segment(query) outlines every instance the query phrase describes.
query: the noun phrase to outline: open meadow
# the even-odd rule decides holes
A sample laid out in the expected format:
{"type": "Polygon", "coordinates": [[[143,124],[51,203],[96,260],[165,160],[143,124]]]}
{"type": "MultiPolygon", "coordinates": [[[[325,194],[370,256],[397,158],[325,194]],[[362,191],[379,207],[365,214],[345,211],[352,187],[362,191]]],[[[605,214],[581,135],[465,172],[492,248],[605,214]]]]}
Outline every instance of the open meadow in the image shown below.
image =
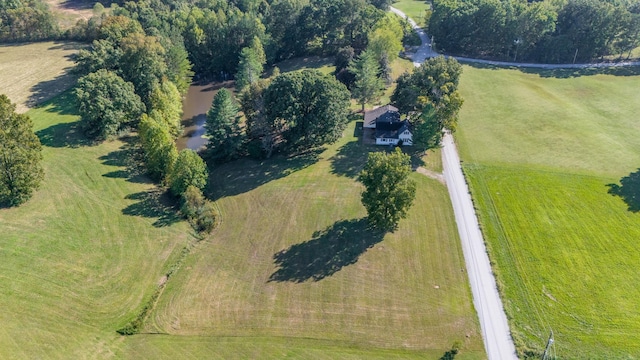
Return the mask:
{"type": "Polygon", "coordinates": [[[413,20],[420,26],[424,26],[425,24],[424,18],[426,10],[430,8],[430,4],[426,1],[422,0],[397,0],[390,5],[400,10],[413,20]]]}
{"type": "Polygon", "coordinates": [[[17,105],[17,111],[21,113],[61,93],[74,84],[76,78],[68,73],[73,66],[72,56],[81,48],[80,44],[65,42],[43,42],[41,43],[0,45],[0,93],[7,95],[11,101],[17,105]]]}
{"type": "MultiPolygon", "coordinates": [[[[413,209],[395,233],[385,235],[368,231],[356,176],[371,149],[358,144],[353,121],[342,139],[325,150],[289,159],[277,158],[260,162],[242,160],[215,168],[208,191],[220,210],[221,225],[211,236],[195,245],[181,267],[168,281],[165,274],[172,272],[185,247],[195,243],[189,227],[179,217],[168,199],[130,162],[132,141],[126,138],[94,145],[81,136],[71,94],[67,92],[29,112],[43,145],[45,179],[40,190],[24,206],[0,210],[1,258],[0,301],[5,311],[0,316],[0,358],[225,358],[440,359],[457,343],[461,350],[456,359],[485,359],[485,355],[447,191],[441,183],[416,172],[412,176],[418,183],[418,195],[413,209]],[[166,286],[140,334],[123,338],[115,332],[136,317],[161,284],[166,286]]],[[[438,151],[424,158],[424,168],[441,171],[438,151]]]]}
{"type": "Polygon", "coordinates": [[[127,144],[118,140],[99,145],[88,144],[78,132],[78,120],[68,92],[39,108],[29,112],[43,145],[45,179],[33,198],[18,208],[0,209],[0,302],[3,310],[0,315],[0,359],[28,359],[111,358],[124,343],[116,331],[137,315],[145,302],[154,292],[162,278],[187,244],[193,241],[188,226],[158,198],[156,188],[146,177],[129,172],[127,165],[127,144]]]}
{"type": "MultiPolygon", "coordinates": [[[[194,358],[216,353],[219,357],[262,358],[418,358],[439,359],[459,340],[462,350],[456,359],[481,359],[485,356],[476,316],[473,307],[454,219],[446,188],[438,182],[415,172],[412,176],[418,183],[418,192],[414,207],[395,233],[384,235],[367,230],[364,209],[360,203],[361,185],[354,180],[370,149],[359,144],[352,124],[341,140],[324,151],[290,159],[278,158],[261,162],[242,160],[215,168],[208,192],[221,211],[221,224],[207,240],[198,244],[181,269],[169,282],[143,332],[165,336],[140,334],[126,340],[128,347],[121,356],[134,358],[142,354],[153,354],[154,358],[171,358],[184,353],[194,358]]],[[[438,162],[433,160],[429,167],[438,168],[438,162]]]]}
{"type": "Polygon", "coordinates": [[[640,242],[640,219],[638,198],[640,157],[640,124],[637,117],[640,112],[639,73],[636,69],[540,71],[465,66],[460,88],[465,100],[456,137],[467,176],[502,294],[510,324],[519,349],[540,355],[552,328],[555,338],[554,351],[558,359],[627,359],[640,357],[640,289],[633,285],[640,281],[640,242]],[[626,178],[621,187],[613,185],[626,178]]]}

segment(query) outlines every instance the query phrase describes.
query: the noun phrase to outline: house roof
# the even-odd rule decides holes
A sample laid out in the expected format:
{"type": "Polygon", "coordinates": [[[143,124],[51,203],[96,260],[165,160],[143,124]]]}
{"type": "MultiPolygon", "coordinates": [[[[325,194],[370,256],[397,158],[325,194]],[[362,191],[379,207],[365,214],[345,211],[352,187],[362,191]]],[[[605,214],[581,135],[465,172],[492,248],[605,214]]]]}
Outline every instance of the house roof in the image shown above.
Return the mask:
{"type": "Polygon", "coordinates": [[[391,122],[400,121],[400,115],[397,108],[391,105],[387,105],[368,111],[366,111],[364,115],[364,127],[375,127],[376,122],[391,122]]]}
{"type": "Polygon", "coordinates": [[[389,122],[378,122],[377,124],[375,136],[377,138],[385,138],[398,139],[400,134],[407,130],[411,131],[411,127],[408,121],[404,120],[405,121],[389,122]]]}

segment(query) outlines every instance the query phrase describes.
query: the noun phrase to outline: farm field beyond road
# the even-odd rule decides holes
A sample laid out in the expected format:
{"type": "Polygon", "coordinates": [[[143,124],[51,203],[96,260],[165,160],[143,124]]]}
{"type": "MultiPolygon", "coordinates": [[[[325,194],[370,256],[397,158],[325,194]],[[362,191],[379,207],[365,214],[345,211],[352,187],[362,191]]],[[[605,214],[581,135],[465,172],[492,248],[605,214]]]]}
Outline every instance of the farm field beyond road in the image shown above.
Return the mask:
{"type": "Polygon", "coordinates": [[[404,13],[411,19],[415,21],[420,27],[425,25],[424,21],[425,11],[431,7],[426,1],[418,0],[398,0],[400,1],[392,2],[391,6],[400,10],[404,13]]]}
{"type": "Polygon", "coordinates": [[[61,93],[73,85],[75,78],[67,72],[73,67],[72,56],[83,46],[75,43],[55,42],[43,42],[41,43],[0,45],[0,93],[7,95],[13,103],[17,104],[17,112],[23,112],[61,93]]]}
{"type": "Polygon", "coordinates": [[[541,71],[465,67],[460,87],[465,99],[457,135],[464,169],[473,195],[516,343],[520,350],[540,355],[552,328],[555,335],[555,353],[558,359],[610,359],[635,358],[640,356],[640,290],[634,285],[640,281],[640,242],[640,204],[627,195],[626,201],[610,192],[627,194],[640,187],[634,174],[640,165],[640,124],[637,120],[640,109],[639,77],[634,73],[637,69],[608,70],[616,74],[594,74],[591,70],[541,71]],[[621,188],[611,185],[628,176],[631,181],[621,188]]]}

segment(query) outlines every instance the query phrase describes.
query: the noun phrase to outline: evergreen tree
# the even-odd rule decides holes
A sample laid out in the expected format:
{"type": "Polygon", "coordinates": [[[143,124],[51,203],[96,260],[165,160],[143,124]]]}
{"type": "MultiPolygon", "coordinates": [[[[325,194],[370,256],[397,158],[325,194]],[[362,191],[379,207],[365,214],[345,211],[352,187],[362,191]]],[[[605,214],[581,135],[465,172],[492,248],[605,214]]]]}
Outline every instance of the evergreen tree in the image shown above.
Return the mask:
{"type": "Polygon", "coordinates": [[[355,80],[352,91],[352,96],[361,104],[363,113],[365,108],[365,104],[377,101],[381,96],[384,85],[383,80],[379,78],[380,68],[373,52],[366,50],[357,59],[352,60],[348,70],[355,74],[355,80]]]}
{"type": "Polygon", "coordinates": [[[238,71],[235,76],[236,80],[236,88],[241,89],[257,81],[260,77],[264,69],[264,65],[266,64],[266,57],[261,43],[258,37],[255,36],[249,47],[246,47],[241,50],[238,67],[238,71]]]}
{"type": "Polygon", "coordinates": [[[211,107],[207,114],[206,128],[209,139],[207,146],[209,156],[215,160],[227,160],[232,159],[238,156],[243,146],[244,141],[238,113],[238,107],[234,101],[233,96],[227,89],[221,89],[215,96],[211,107]]]}

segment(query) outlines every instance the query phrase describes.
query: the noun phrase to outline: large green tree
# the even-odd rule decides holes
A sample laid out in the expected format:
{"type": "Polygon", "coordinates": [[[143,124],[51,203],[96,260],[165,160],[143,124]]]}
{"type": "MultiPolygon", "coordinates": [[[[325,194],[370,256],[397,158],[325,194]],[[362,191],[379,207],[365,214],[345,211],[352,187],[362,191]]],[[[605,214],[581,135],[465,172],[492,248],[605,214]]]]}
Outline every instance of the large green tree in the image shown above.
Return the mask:
{"type": "Polygon", "coordinates": [[[0,95],[0,206],[16,206],[28,200],[32,195],[33,191],[37,189],[44,176],[42,165],[41,143],[33,131],[33,125],[29,116],[15,113],[15,107],[6,95],[0,95]]]}
{"type": "Polygon", "coordinates": [[[415,198],[416,188],[415,182],[409,178],[411,172],[410,157],[402,152],[399,147],[389,154],[382,152],[374,152],[369,154],[366,164],[358,179],[365,187],[361,200],[367,211],[369,224],[375,228],[386,231],[392,231],[396,229],[400,220],[405,217],[415,198]]]}
{"type": "Polygon", "coordinates": [[[237,73],[235,77],[236,81],[236,88],[242,89],[258,80],[263,72],[264,66],[266,63],[266,57],[261,43],[258,37],[254,37],[250,46],[246,47],[241,50],[237,73]]]}
{"type": "Polygon", "coordinates": [[[182,131],[181,123],[182,109],[182,98],[179,91],[174,83],[165,79],[161,84],[157,85],[152,91],[150,97],[150,106],[147,110],[152,111],[156,111],[159,113],[160,117],[166,124],[173,138],[177,138],[182,131]]]}
{"type": "Polygon", "coordinates": [[[125,81],[113,72],[102,69],[94,73],[89,74],[79,79],[75,92],[79,112],[82,118],[84,131],[89,137],[99,140],[103,140],[114,135],[125,124],[133,125],[138,120],[141,114],[145,111],[145,107],[140,98],[135,92],[133,85],[125,81]]]}
{"type": "Polygon", "coordinates": [[[282,74],[274,79],[264,93],[264,105],[266,118],[276,132],[281,135],[287,149],[295,151],[308,149],[336,141],[341,135],[348,121],[350,93],[344,85],[331,76],[323,74],[316,70],[304,70],[282,74]]]}
{"type": "Polygon", "coordinates": [[[361,104],[363,113],[365,108],[365,103],[371,103],[378,100],[382,94],[382,91],[384,87],[384,81],[379,77],[380,67],[374,53],[366,49],[357,59],[352,60],[349,69],[355,76],[355,81],[352,88],[352,96],[361,104]]]}
{"type": "Polygon", "coordinates": [[[405,73],[398,80],[398,84],[392,95],[391,100],[401,113],[406,114],[412,120],[416,120],[428,105],[434,108],[436,120],[441,124],[441,128],[455,130],[457,119],[457,114],[462,105],[463,100],[457,89],[462,68],[455,59],[440,57],[430,58],[417,68],[411,74],[405,73]]]}
{"type": "Polygon", "coordinates": [[[206,132],[209,139],[207,146],[209,156],[214,160],[223,161],[235,158],[239,155],[244,143],[238,110],[239,110],[230,91],[226,89],[221,89],[215,96],[210,109],[207,114],[206,127],[206,132]]]}
{"type": "Polygon", "coordinates": [[[154,110],[151,115],[143,114],[141,118],[138,131],[145,157],[145,162],[149,175],[155,180],[159,181],[163,179],[170,173],[175,162],[178,156],[178,152],[173,138],[167,125],[162,119],[157,119],[162,115],[154,110]]]}
{"type": "Polygon", "coordinates": [[[393,62],[398,56],[402,48],[403,29],[399,21],[396,17],[384,17],[377,22],[373,31],[368,36],[369,39],[368,50],[374,53],[378,61],[382,60],[385,55],[389,62],[393,62]]]}
{"type": "Polygon", "coordinates": [[[193,186],[199,189],[202,189],[207,185],[208,173],[206,165],[203,160],[195,151],[188,149],[183,149],[179,154],[168,176],[168,182],[172,193],[177,196],[181,196],[186,191],[189,186],[193,186]]]}

